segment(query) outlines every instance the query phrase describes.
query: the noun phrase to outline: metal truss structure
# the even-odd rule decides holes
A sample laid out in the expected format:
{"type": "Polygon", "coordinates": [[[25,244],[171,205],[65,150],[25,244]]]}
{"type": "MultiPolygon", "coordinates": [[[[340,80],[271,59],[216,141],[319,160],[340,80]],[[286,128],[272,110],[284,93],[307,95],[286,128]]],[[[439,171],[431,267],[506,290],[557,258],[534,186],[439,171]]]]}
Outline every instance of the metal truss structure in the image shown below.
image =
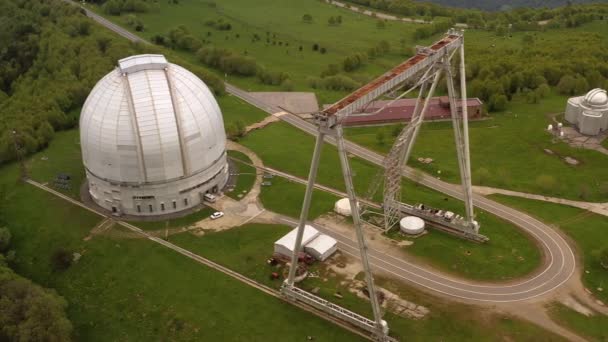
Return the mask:
{"type": "Polygon", "coordinates": [[[469,234],[477,234],[478,227],[473,220],[473,211],[468,150],[468,135],[465,81],[464,72],[464,42],[463,32],[450,29],[444,38],[429,47],[418,47],[416,55],[329,107],[315,114],[315,119],[318,129],[308,180],[300,217],[295,244],[288,277],[280,290],[289,299],[303,302],[363,329],[371,333],[379,341],[390,341],[388,325],[382,318],[382,312],[375,288],[367,253],[368,249],[363,231],[358,202],[352,179],[352,174],[345,145],[342,123],[349,115],[360,112],[370,102],[396,89],[418,77],[416,84],[399,98],[415,88],[420,88],[419,100],[412,121],[401,133],[384,163],[384,213],[386,224],[394,223],[401,214],[410,211],[421,212],[416,215],[428,220],[425,207],[414,207],[400,202],[401,184],[404,164],[407,160],[423,119],[429,101],[441,77],[442,73],[446,73],[452,118],[455,124],[456,143],[465,194],[465,201],[467,208],[467,218],[462,226],[458,225],[456,230],[465,231],[469,234]],[[373,313],[373,319],[368,319],[295,287],[294,282],[298,260],[297,256],[302,249],[302,238],[307,220],[318,168],[322,146],[327,135],[335,138],[357,238],[360,254],[373,313]],[[462,116],[458,113],[450,61],[459,49],[461,54],[461,90],[463,98],[462,116]]]}

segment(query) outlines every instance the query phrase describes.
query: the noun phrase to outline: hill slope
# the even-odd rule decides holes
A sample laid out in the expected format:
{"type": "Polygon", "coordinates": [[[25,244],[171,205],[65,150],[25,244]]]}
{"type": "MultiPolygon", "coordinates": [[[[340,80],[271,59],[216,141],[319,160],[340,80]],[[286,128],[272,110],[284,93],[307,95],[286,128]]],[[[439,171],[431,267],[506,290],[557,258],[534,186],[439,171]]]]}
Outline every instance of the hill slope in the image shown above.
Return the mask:
{"type": "Polygon", "coordinates": [[[594,3],[603,2],[596,0],[570,0],[572,1],[564,0],[428,0],[424,2],[429,2],[447,6],[465,8],[474,8],[491,11],[502,10],[506,10],[518,7],[547,7],[552,8],[566,5],[569,2],[573,4],[594,3]]]}

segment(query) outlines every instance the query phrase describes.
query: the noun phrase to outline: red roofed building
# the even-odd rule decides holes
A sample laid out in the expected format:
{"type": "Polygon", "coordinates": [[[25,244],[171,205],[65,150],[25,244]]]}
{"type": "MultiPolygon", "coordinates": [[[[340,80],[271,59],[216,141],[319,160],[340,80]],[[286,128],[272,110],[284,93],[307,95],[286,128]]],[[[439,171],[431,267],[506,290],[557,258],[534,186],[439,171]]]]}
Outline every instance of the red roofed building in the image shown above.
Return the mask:
{"type": "MultiPolygon", "coordinates": [[[[391,102],[391,100],[373,101],[363,110],[361,114],[354,114],[348,117],[342,124],[346,126],[352,126],[382,124],[390,123],[409,122],[413,114],[417,99],[402,99],[394,101],[391,105],[372,115],[363,115],[364,112],[370,114],[376,112],[391,102]]],[[[428,121],[450,119],[451,117],[448,97],[434,97],[429,100],[429,105],[425,114],[425,120],[428,121]]],[[[477,98],[471,98],[467,100],[468,110],[468,119],[476,119],[482,117],[483,113],[482,102],[477,98]]],[[[458,111],[461,111],[461,101],[457,100],[458,111]]]]}

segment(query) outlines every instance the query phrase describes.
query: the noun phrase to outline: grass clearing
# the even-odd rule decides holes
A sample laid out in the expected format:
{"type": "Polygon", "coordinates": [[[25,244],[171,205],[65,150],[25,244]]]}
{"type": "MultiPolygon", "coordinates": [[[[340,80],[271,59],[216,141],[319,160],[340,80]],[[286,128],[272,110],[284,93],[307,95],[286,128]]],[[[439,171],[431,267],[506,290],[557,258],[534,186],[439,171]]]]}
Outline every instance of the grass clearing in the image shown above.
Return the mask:
{"type": "MultiPolygon", "coordinates": [[[[419,257],[433,266],[458,275],[476,279],[493,280],[503,280],[510,279],[528,274],[540,265],[540,252],[528,236],[510,224],[492,215],[482,211],[477,211],[477,218],[482,227],[482,232],[490,237],[491,241],[486,244],[476,244],[433,230],[427,235],[415,241],[414,245],[404,248],[405,251],[419,257]]],[[[250,133],[240,142],[257,153],[267,166],[306,178],[314,145],[312,137],[284,123],[276,123],[250,133]],[[290,141],[289,148],[277,148],[276,141],[290,141]]],[[[404,181],[403,200],[409,203],[422,203],[451,210],[460,213],[464,212],[462,202],[422,186],[416,186],[412,181],[404,181]]],[[[344,191],[344,186],[336,149],[326,143],[321,157],[318,183],[344,191]]],[[[298,218],[303,197],[304,185],[293,185],[292,189],[287,190],[273,198],[281,199],[280,203],[267,205],[273,210],[280,207],[281,213],[298,218]]],[[[371,180],[379,172],[377,167],[357,158],[350,159],[355,187],[358,194],[365,194],[371,180]]],[[[326,209],[331,210],[335,199],[327,202],[326,209]]],[[[263,203],[265,199],[263,192],[262,197],[263,203]]],[[[313,196],[313,206],[316,200],[313,196]]]]}
{"type": "Polygon", "coordinates": [[[594,316],[588,317],[560,303],[554,303],[549,309],[549,314],[551,318],[561,325],[583,336],[591,341],[597,342],[608,341],[608,316],[597,313],[594,316]]]}
{"type": "Polygon", "coordinates": [[[601,267],[599,260],[600,251],[608,245],[608,221],[606,217],[573,207],[527,199],[510,197],[501,195],[492,195],[491,198],[506,205],[522,210],[535,217],[563,231],[576,242],[578,252],[582,257],[584,264],[583,283],[598,298],[604,302],[608,302],[608,292],[606,288],[608,284],[608,272],[601,267]],[[605,291],[598,291],[597,288],[603,288],[605,291]]]}
{"type": "MultiPolygon", "coordinates": [[[[238,173],[236,184],[232,191],[225,193],[230,197],[237,200],[247,195],[252,188],[255,182],[257,173],[258,172],[256,168],[252,166],[236,161],[234,163],[236,170],[231,170],[231,173],[238,173]]],[[[253,164],[250,158],[242,152],[230,150],[227,155],[232,158],[240,160],[246,163],[253,164]]]]}
{"type": "Polygon", "coordinates": [[[204,206],[197,209],[193,212],[181,217],[169,219],[163,219],[152,221],[142,220],[126,221],[144,230],[174,229],[188,227],[198,222],[207,218],[217,210],[210,207],[204,206]]]}
{"type": "Polygon", "coordinates": [[[249,125],[261,121],[269,115],[258,108],[249,105],[239,98],[228,94],[221,96],[215,98],[217,100],[222,112],[225,127],[226,127],[239,121],[245,125],[249,125]]]}
{"type": "MultiPolygon", "coordinates": [[[[277,213],[295,218],[299,218],[305,192],[306,186],[302,184],[296,183],[281,177],[276,176],[271,179],[272,185],[262,187],[260,199],[265,208],[277,213]]],[[[314,190],[309,213],[309,219],[313,220],[321,215],[333,210],[334,204],[340,198],[329,193],[318,190],[314,190]]]]}
{"type": "MultiPolygon", "coordinates": [[[[270,70],[288,72],[297,90],[310,90],[306,79],[310,76],[319,76],[329,63],[341,64],[344,57],[359,52],[364,52],[377,45],[380,40],[385,40],[391,43],[391,52],[371,60],[357,71],[348,73],[354,79],[365,80],[382,73],[405,58],[403,52],[411,53],[411,48],[415,45],[412,37],[417,24],[387,21],[383,29],[377,27],[378,20],[365,15],[342,9],[314,0],[290,0],[282,1],[280,6],[273,0],[262,0],[254,3],[243,0],[232,0],[216,2],[211,7],[208,2],[192,0],[182,0],[177,5],[159,1],[159,9],[136,15],[145,25],[145,32],[139,32],[144,38],[149,39],[156,34],[165,34],[171,29],[179,25],[185,25],[197,38],[207,40],[208,44],[223,47],[253,57],[262,66],[270,70]],[[230,31],[221,31],[205,25],[206,21],[222,19],[224,23],[230,23],[232,27],[230,31]],[[342,16],[342,25],[328,25],[328,18],[342,16]],[[310,14],[313,22],[307,23],[302,20],[303,14],[310,14]],[[314,44],[326,49],[326,53],[312,50],[314,44]],[[353,39],[353,32],[357,32],[356,39],[353,39]],[[256,34],[261,40],[252,39],[256,34]],[[270,9],[272,15],[268,15],[270,9]]],[[[277,89],[277,87],[263,85],[254,77],[245,78],[228,75],[227,80],[246,89],[254,88],[260,90],[277,89]]],[[[116,17],[103,14],[98,7],[92,6],[91,8],[127,29],[132,29],[126,25],[127,15],[116,17]]],[[[318,94],[322,103],[334,101],[344,94],[339,92],[323,92],[318,94]]]]}

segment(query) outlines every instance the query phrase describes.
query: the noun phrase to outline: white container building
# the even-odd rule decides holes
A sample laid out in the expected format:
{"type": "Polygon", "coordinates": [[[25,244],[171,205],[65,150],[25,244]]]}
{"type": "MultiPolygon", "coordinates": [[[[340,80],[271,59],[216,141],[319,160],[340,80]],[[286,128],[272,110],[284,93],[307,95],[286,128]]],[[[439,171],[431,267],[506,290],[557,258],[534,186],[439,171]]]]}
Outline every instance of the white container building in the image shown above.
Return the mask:
{"type": "MultiPolygon", "coordinates": [[[[283,255],[287,257],[291,257],[294,252],[297,233],[297,227],[274,243],[274,252],[283,255]]],[[[304,246],[310,242],[314,239],[320,235],[319,231],[310,225],[306,225],[304,229],[302,240],[302,246],[304,246]]]]}
{"type": "Polygon", "coordinates": [[[319,261],[324,261],[337,251],[337,241],[333,238],[327,235],[321,234],[304,246],[305,252],[309,254],[319,261]]]}

